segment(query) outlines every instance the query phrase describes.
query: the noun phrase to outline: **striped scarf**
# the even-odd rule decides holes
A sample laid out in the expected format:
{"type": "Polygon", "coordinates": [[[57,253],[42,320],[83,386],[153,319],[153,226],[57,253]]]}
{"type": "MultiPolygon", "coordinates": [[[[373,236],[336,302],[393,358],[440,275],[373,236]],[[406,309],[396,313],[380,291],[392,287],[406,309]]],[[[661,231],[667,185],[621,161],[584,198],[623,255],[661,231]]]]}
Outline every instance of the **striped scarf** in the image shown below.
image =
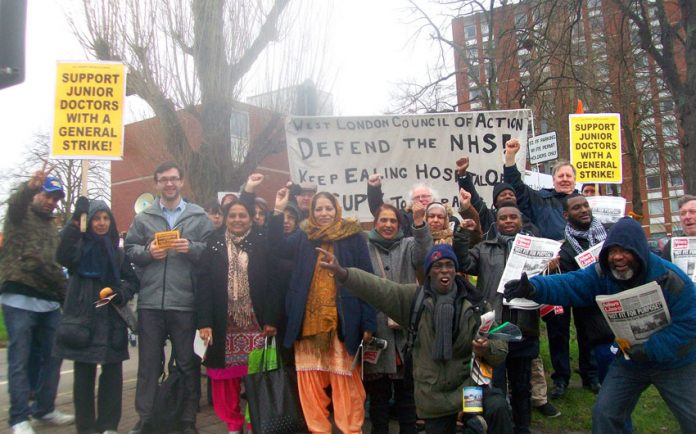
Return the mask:
{"type": "Polygon", "coordinates": [[[607,236],[605,228],[597,219],[593,218],[590,225],[589,230],[583,231],[573,228],[570,224],[566,224],[565,229],[565,237],[566,239],[577,254],[581,254],[584,250],[577,241],[577,238],[585,239],[589,241],[589,246],[591,247],[605,240],[607,236]]]}

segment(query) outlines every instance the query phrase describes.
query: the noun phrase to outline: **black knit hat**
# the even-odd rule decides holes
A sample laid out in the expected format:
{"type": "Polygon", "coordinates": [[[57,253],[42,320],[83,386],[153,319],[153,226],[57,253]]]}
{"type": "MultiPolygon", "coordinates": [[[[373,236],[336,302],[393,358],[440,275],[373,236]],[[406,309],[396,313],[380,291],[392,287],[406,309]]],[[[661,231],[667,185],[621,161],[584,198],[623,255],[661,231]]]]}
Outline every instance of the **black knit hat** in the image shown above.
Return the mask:
{"type": "Polygon", "coordinates": [[[496,206],[498,196],[504,191],[507,190],[511,190],[514,194],[514,189],[510,184],[503,182],[495,185],[493,189],[493,205],[496,206]]]}

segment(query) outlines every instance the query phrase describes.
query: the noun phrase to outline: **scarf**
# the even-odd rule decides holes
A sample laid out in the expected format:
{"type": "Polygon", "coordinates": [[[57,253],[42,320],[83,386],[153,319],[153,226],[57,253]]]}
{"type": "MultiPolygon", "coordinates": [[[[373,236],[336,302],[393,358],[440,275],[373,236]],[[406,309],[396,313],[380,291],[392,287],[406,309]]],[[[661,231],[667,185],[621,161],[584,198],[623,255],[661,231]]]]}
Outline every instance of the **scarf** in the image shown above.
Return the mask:
{"type": "Polygon", "coordinates": [[[442,361],[451,360],[452,356],[453,336],[453,327],[455,320],[455,307],[454,303],[457,295],[457,286],[453,284],[451,290],[445,294],[438,293],[437,291],[432,291],[433,303],[433,324],[435,331],[435,336],[431,352],[432,359],[436,361],[442,361]]]}
{"type": "Polygon", "coordinates": [[[449,227],[448,222],[445,229],[435,231],[431,231],[434,244],[446,244],[453,245],[453,231],[449,227]]]}
{"type": "MultiPolygon", "coordinates": [[[[319,350],[328,350],[330,346],[336,331],[338,323],[338,317],[336,303],[336,284],[334,276],[327,270],[318,265],[322,257],[318,254],[312,279],[308,292],[304,318],[302,326],[302,337],[312,340],[319,350]]],[[[322,243],[321,247],[326,250],[333,253],[334,249],[332,243],[322,243]]]]}
{"type": "Polygon", "coordinates": [[[566,239],[577,254],[581,254],[584,250],[577,241],[577,237],[588,240],[591,247],[605,240],[607,236],[605,228],[597,219],[593,218],[590,225],[589,230],[584,231],[573,228],[569,223],[565,227],[565,237],[566,239]]]}
{"type": "Polygon", "coordinates": [[[226,230],[225,235],[228,257],[228,314],[234,324],[242,330],[248,330],[254,322],[254,315],[250,292],[248,276],[248,267],[249,257],[246,250],[250,248],[250,243],[246,238],[250,230],[240,236],[236,236],[226,230]]]}
{"type": "Polygon", "coordinates": [[[385,250],[390,250],[393,245],[405,237],[403,233],[400,228],[399,230],[392,239],[386,239],[381,236],[375,229],[368,232],[368,240],[372,243],[381,247],[385,250]]]}
{"type": "Polygon", "coordinates": [[[113,241],[109,234],[103,235],[97,235],[91,232],[88,232],[83,235],[80,260],[77,272],[79,276],[92,279],[100,279],[102,287],[110,286],[115,287],[120,286],[120,268],[118,262],[117,251],[113,241]]]}
{"type": "Polygon", "coordinates": [[[332,241],[344,239],[356,233],[362,232],[362,228],[356,219],[342,219],[342,209],[338,203],[334,202],[336,213],[333,223],[325,226],[319,226],[312,212],[309,213],[309,218],[302,223],[301,228],[306,234],[309,240],[314,241],[332,241]]]}

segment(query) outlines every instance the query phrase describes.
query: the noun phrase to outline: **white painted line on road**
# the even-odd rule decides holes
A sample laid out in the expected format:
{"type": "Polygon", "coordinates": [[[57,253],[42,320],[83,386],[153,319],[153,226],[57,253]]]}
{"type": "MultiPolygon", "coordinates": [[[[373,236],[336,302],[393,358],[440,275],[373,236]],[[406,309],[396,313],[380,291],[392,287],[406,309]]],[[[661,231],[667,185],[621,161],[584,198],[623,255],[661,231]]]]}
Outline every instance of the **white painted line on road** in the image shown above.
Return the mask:
{"type": "MultiPolygon", "coordinates": [[[[60,375],[72,373],[75,371],[73,370],[67,370],[65,371],[61,371],[60,375]]],[[[2,381],[1,383],[0,381],[0,385],[4,385],[8,384],[8,381],[2,381]]]]}

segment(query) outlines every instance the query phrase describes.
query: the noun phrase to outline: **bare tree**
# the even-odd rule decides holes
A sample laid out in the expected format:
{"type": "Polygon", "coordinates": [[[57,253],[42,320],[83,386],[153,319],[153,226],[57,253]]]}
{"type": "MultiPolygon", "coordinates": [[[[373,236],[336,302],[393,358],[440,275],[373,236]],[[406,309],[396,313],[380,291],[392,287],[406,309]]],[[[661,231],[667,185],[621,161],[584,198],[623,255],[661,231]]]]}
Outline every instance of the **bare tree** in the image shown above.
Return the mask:
{"type": "Polygon", "coordinates": [[[140,97],[147,102],[159,120],[168,151],[188,174],[194,200],[206,200],[216,192],[237,188],[267,154],[282,151],[283,144],[281,116],[273,116],[258,137],[249,137],[248,149],[231,149],[230,116],[251,72],[262,81],[274,86],[279,81],[261,80],[262,72],[254,69],[259,59],[272,66],[287,86],[303,81],[317,71],[316,45],[306,41],[322,40],[322,35],[302,33],[298,43],[285,44],[289,29],[310,28],[309,19],[321,19],[321,8],[309,14],[301,2],[288,8],[289,0],[258,1],[190,0],[83,0],[82,17],[72,19],[72,25],[83,46],[97,59],[122,61],[128,66],[127,91],[140,97]],[[176,113],[183,109],[191,113],[200,124],[203,139],[200,145],[191,143],[176,113]],[[264,51],[284,44],[286,51],[282,69],[276,57],[263,57],[264,51]],[[306,75],[297,80],[299,74],[306,75]]]}
{"type": "MultiPolygon", "coordinates": [[[[66,194],[64,199],[60,201],[56,213],[61,224],[67,222],[73,209],[74,205],[82,190],[82,160],[49,159],[50,139],[46,133],[35,134],[33,142],[29,148],[25,150],[22,161],[11,171],[0,175],[0,183],[4,185],[15,185],[19,182],[28,180],[32,173],[42,167],[46,160],[51,168],[50,176],[55,176],[62,182],[66,194]]],[[[110,202],[110,182],[109,163],[100,161],[90,160],[89,164],[87,193],[90,199],[100,199],[110,202]]]]}
{"type": "Polygon", "coordinates": [[[628,19],[637,27],[640,46],[659,66],[666,85],[674,100],[680,129],[680,140],[683,151],[683,174],[686,190],[691,193],[696,192],[696,129],[692,128],[696,121],[696,31],[696,3],[692,0],[667,1],[663,0],[612,0],[628,19]]]}

